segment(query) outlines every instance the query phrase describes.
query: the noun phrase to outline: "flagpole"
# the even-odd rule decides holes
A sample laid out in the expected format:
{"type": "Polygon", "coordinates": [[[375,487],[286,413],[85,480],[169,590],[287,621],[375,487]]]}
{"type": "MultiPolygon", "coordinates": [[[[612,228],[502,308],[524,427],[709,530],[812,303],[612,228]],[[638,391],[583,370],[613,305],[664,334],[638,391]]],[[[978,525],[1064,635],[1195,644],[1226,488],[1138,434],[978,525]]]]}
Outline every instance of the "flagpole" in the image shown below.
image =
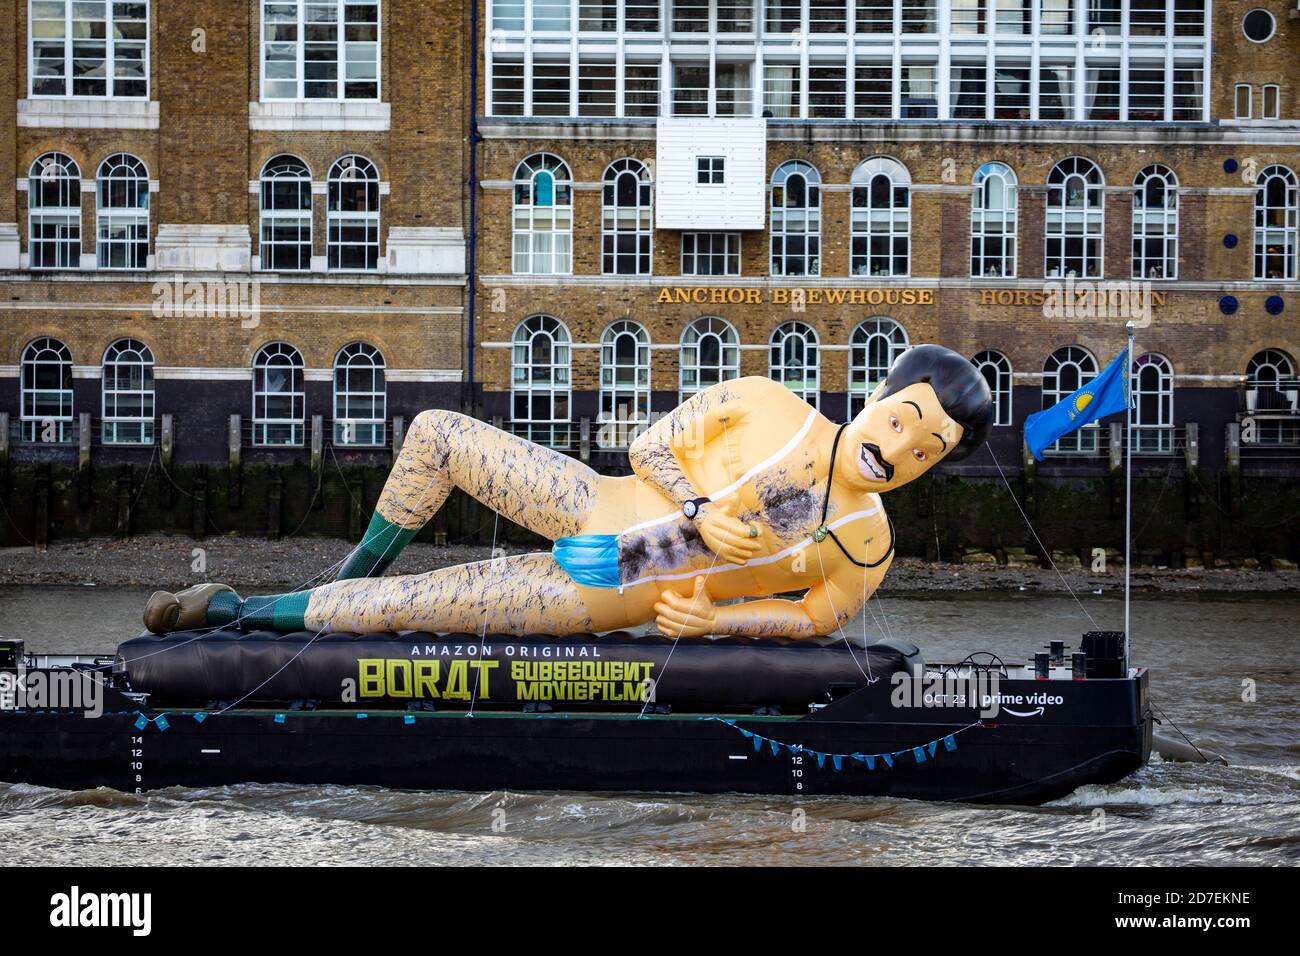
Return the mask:
{"type": "Polygon", "coordinates": [[[1132,450],[1133,414],[1131,388],[1132,380],[1134,333],[1134,324],[1131,320],[1126,323],[1127,343],[1125,377],[1126,415],[1125,427],[1126,445],[1125,480],[1125,553],[1124,572],[1125,576],[1124,613],[1125,666],[1128,667],[1131,660],[1130,651],[1131,617],[1131,558],[1132,450]]]}

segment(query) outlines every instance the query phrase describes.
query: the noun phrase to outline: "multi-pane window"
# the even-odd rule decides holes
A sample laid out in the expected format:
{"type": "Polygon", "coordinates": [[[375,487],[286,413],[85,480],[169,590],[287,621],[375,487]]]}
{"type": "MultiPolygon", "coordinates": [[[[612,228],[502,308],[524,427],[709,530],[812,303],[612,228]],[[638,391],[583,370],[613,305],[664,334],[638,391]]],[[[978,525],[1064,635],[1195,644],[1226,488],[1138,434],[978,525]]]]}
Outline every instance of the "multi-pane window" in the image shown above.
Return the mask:
{"type": "Polygon", "coordinates": [[[600,381],[600,424],[598,446],[604,448],[626,448],[649,423],[650,401],[650,339],[645,327],[631,320],[619,320],[607,327],[601,336],[600,381]]]}
{"type": "Polygon", "coordinates": [[[100,269],[143,269],[147,267],[149,244],[149,180],[145,165],[137,158],[125,153],[116,153],[104,160],[98,169],[96,195],[97,264],[100,269]]]}
{"type": "Polygon", "coordinates": [[[859,63],[855,68],[854,113],[856,118],[889,119],[893,112],[893,69],[891,63],[859,63]]]}
{"type": "Polygon", "coordinates": [[[1174,32],[1176,36],[1203,36],[1205,32],[1205,17],[1206,5],[1204,0],[1174,0],[1174,32]]]}
{"type": "Polygon", "coordinates": [[[1074,4],[1077,0],[1041,0],[1039,33],[1054,35],[1068,35],[1074,33],[1074,4]]]}
{"type": "Polygon", "coordinates": [[[595,62],[585,59],[580,61],[578,73],[578,99],[577,116],[593,116],[614,117],[617,111],[616,68],[615,63],[595,62]]]}
{"type": "Polygon", "coordinates": [[[766,32],[771,33],[793,33],[800,29],[801,19],[801,7],[800,0],[765,0],[766,7],[764,25],[766,32]]]}
{"type": "Polygon", "coordinates": [[[956,34],[983,34],[985,30],[985,5],[984,0],[951,0],[951,31],[956,34]]]}
{"type": "Polygon", "coordinates": [[[495,30],[520,31],[524,30],[525,0],[491,0],[491,28],[495,30]]]}
{"type": "Polygon", "coordinates": [[[522,61],[501,57],[493,59],[491,75],[491,103],[489,109],[490,115],[501,116],[525,116],[525,80],[524,65],[522,61]]]}
{"type": "Polygon", "coordinates": [[[1173,74],[1172,120],[1180,122],[1196,122],[1204,120],[1204,69],[1199,66],[1175,66],[1173,74]]]}
{"type": "Polygon", "coordinates": [[[903,64],[901,68],[900,115],[901,119],[933,119],[938,117],[936,67],[932,62],[928,64],[903,64]]]}
{"type": "Polygon", "coordinates": [[[855,29],[857,34],[891,34],[894,30],[894,0],[856,0],[855,9],[855,29]]]}
{"type": "Polygon", "coordinates": [[[566,164],[552,153],[536,153],[524,159],[515,170],[513,210],[513,270],[515,274],[567,274],[571,272],[572,248],[572,176],[566,164]]]}
{"type": "Polygon", "coordinates": [[[1095,37],[1101,34],[1113,35],[1118,36],[1121,30],[1122,8],[1122,0],[1086,0],[1087,20],[1086,30],[1089,36],[1095,37]]]}
{"type": "MultiPolygon", "coordinates": [[[[1056,350],[1048,358],[1044,367],[1042,381],[1042,409],[1051,408],[1088,383],[1097,376],[1097,364],[1092,354],[1080,346],[1067,346],[1056,350]]],[[[1091,454],[1096,453],[1098,446],[1098,426],[1094,421],[1064,436],[1048,448],[1049,453],[1074,453],[1091,454]]]]}
{"type": "Polygon", "coordinates": [[[553,447],[567,447],[569,440],[571,381],[571,339],[567,327],[557,319],[548,315],[535,315],[525,320],[515,329],[512,342],[512,374],[511,397],[512,419],[518,435],[553,447]]]}
{"type": "Polygon", "coordinates": [[[773,174],[771,193],[771,222],[770,226],[771,260],[770,269],[773,276],[820,276],[820,177],[816,169],[806,162],[795,160],[782,164],[773,174]]]}
{"type": "Polygon", "coordinates": [[[995,350],[984,350],[975,355],[972,361],[988,384],[992,401],[991,424],[997,426],[1012,424],[1012,372],[1010,363],[1006,356],[995,350]]]}
{"type": "Polygon", "coordinates": [[[73,412],[73,383],[71,354],[66,345],[57,339],[44,337],[32,341],[23,351],[20,368],[20,402],[21,440],[25,442],[47,442],[62,443],[72,440],[73,412]]]}
{"type": "Polygon", "coordinates": [[[887,277],[908,275],[910,247],[910,177],[903,165],[886,157],[875,157],[860,164],[854,172],[851,181],[851,274],[855,276],[887,277]]]}
{"type": "Polygon", "coordinates": [[[610,164],[605,171],[602,186],[602,273],[610,275],[647,275],[651,273],[651,246],[653,230],[652,184],[648,167],[637,159],[625,158],[610,164]]]}
{"type": "Polygon", "coordinates": [[[1129,36],[1164,36],[1166,32],[1166,0],[1129,0],[1129,36]]]}
{"type": "Polygon", "coordinates": [[[283,342],[271,342],[259,349],[253,360],[253,406],[252,410],[253,444],[261,446],[297,446],[303,443],[305,413],[304,368],[301,353],[293,346],[283,342]]]}
{"type": "Polygon", "coordinates": [[[375,100],[379,99],[379,0],[262,0],[262,100],[336,99],[375,100]]]}
{"type": "Polygon", "coordinates": [[[1151,67],[1141,67],[1136,63],[1130,63],[1128,89],[1128,121],[1159,121],[1165,119],[1165,72],[1162,64],[1151,67]]]}
{"type": "Polygon", "coordinates": [[[1172,452],[1174,447],[1173,386],[1172,366],[1165,357],[1156,353],[1145,353],[1134,360],[1131,367],[1131,397],[1129,427],[1133,428],[1133,449],[1141,453],[1164,454],[1172,452]]]}
{"type": "Polygon", "coordinates": [[[809,67],[807,117],[813,119],[845,119],[847,91],[845,67],[841,64],[832,66],[814,65],[809,67]]]}
{"type": "Polygon", "coordinates": [[[82,215],[81,208],[81,176],[79,167],[70,157],[60,153],[47,153],[38,158],[30,168],[28,182],[29,262],[32,269],[75,269],[80,268],[82,215]]]}
{"type": "Polygon", "coordinates": [[[1032,14],[1035,0],[990,0],[993,6],[994,32],[1003,35],[1029,35],[1032,31],[1032,14]]]}
{"type": "Polygon", "coordinates": [[[717,62],[711,67],[707,61],[673,62],[673,82],[672,111],[674,116],[751,116],[753,111],[752,62],[717,62]],[[711,93],[713,102],[710,110],[711,93]]]}
{"type": "Polygon", "coordinates": [[[850,335],[849,376],[849,417],[854,417],[861,411],[870,395],[885,378],[893,363],[909,346],[908,334],[899,323],[887,317],[874,317],[859,323],[850,335]]]}
{"type": "Polygon", "coordinates": [[[1298,207],[1296,175],[1286,166],[1272,165],[1263,169],[1258,175],[1255,203],[1254,257],[1255,263],[1254,274],[1257,279],[1295,280],[1297,273],[1297,223],[1298,207]]]}
{"type": "Polygon", "coordinates": [[[993,106],[995,119],[1004,120],[1028,120],[1031,114],[1031,94],[1030,69],[1028,65],[1019,65],[997,62],[994,74],[993,106]]]}
{"type": "Polygon", "coordinates": [[[624,12],[625,30],[631,32],[657,32],[660,28],[659,18],[660,12],[658,0],[624,0],[624,12]]]}
{"type": "Polygon", "coordinates": [[[580,32],[595,33],[612,33],[618,30],[618,0],[579,0],[578,11],[578,28],[580,32]]]}
{"type": "Polygon", "coordinates": [[[679,364],[680,368],[680,399],[684,400],[694,393],[717,383],[739,377],[739,338],[735,328],[723,319],[714,317],[703,317],[693,321],[686,327],[681,340],[679,364]]]}
{"type": "Polygon", "coordinates": [[[102,373],[102,411],[101,436],[104,444],[152,444],[154,440],[155,393],[154,388],[154,357],[148,346],[138,340],[127,338],[113,342],[104,353],[102,373]]]}
{"type": "Polygon", "coordinates": [[[570,24],[570,0],[533,0],[532,7],[532,27],[535,32],[568,32],[570,24]]]}
{"type": "Polygon", "coordinates": [[[1135,178],[1132,205],[1133,226],[1132,241],[1132,277],[1142,279],[1172,279],[1178,276],[1178,181],[1172,170],[1165,166],[1157,164],[1142,169],[1135,178]]]}
{"type": "Polygon", "coordinates": [[[975,174],[971,217],[971,276],[976,277],[1012,277],[1016,275],[1017,207],[1017,180],[1013,171],[1003,163],[991,162],[981,166],[975,174]]]}
{"type": "Polygon", "coordinates": [[[1090,121],[1111,121],[1120,119],[1120,103],[1121,73],[1118,64],[1089,62],[1084,72],[1084,94],[1085,118],[1090,121]]]}
{"type": "Polygon", "coordinates": [[[900,0],[900,22],[903,33],[911,33],[929,34],[937,32],[937,5],[936,0],[900,0]]]}
{"type": "Polygon", "coordinates": [[[1296,367],[1290,356],[1281,350],[1269,348],[1257,353],[1251,358],[1246,370],[1246,409],[1253,421],[1253,432],[1247,436],[1252,443],[1265,445],[1300,444],[1300,423],[1295,416],[1300,410],[1300,379],[1296,375],[1296,367]]]}
{"type": "Polygon", "coordinates": [[[386,444],[386,391],[385,362],[379,350],[366,342],[353,342],[340,349],[334,361],[333,443],[339,445],[380,446],[386,444]]]}
{"type": "Polygon", "coordinates": [[[778,119],[798,118],[800,114],[801,67],[797,64],[764,63],[763,100],[765,112],[778,119]]]}
{"type": "Polygon", "coordinates": [[[566,58],[562,60],[550,61],[534,61],[532,76],[532,116],[541,116],[566,117],[572,115],[570,103],[570,61],[566,58]]]}
{"type": "Polygon", "coordinates": [[[805,322],[791,321],[782,324],[773,332],[769,345],[769,374],[772,379],[785,385],[814,407],[818,407],[820,394],[818,340],[815,330],[805,322]]]}
{"type": "Polygon", "coordinates": [[[31,96],[119,97],[145,97],[149,96],[148,3],[117,0],[29,0],[29,83],[31,96]]]}
{"type": "Polygon", "coordinates": [[[380,197],[378,172],[373,163],[362,156],[348,155],[337,160],[330,169],[327,182],[327,249],[329,269],[345,271],[374,270],[378,266],[380,225],[380,197]]]}
{"type": "Polygon", "coordinates": [[[1045,251],[1045,275],[1051,278],[1064,278],[1072,275],[1079,278],[1098,278],[1102,276],[1104,210],[1103,199],[1104,183],[1100,169],[1088,159],[1072,157],[1057,164],[1049,173],[1046,210],[1045,251]]]}
{"type": "Polygon", "coordinates": [[[659,112],[659,64],[627,64],[624,69],[624,116],[629,117],[656,117],[659,112]]]}
{"type": "Polygon", "coordinates": [[[740,276],[740,246],[741,238],[739,233],[707,232],[683,232],[681,239],[681,273],[685,276],[740,276]]]}
{"type": "Polygon", "coordinates": [[[952,81],[951,114],[956,119],[984,119],[986,115],[986,66],[984,62],[952,63],[951,75],[952,81]]]}
{"type": "Polygon", "coordinates": [[[1071,120],[1074,115],[1074,94],[1073,87],[1074,67],[1072,63],[1061,62],[1057,63],[1043,62],[1039,68],[1038,109],[1040,120],[1071,120]]]}
{"type": "Polygon", "coordinates": [[[311,268],[312,242],[312,208],[311,175],[305,163],[293,156],[281,155],[270,159],[263,168],[260,179],[260,237],[259,248],[261,268],[271,271],[305,271],[311,268]]]}
{"type": "Polygon", "coordinates": [[[813,34],[844,34],[847,28],[846,13],[846,6],[844,0],[808,0],[808,31],[813,34]]]}

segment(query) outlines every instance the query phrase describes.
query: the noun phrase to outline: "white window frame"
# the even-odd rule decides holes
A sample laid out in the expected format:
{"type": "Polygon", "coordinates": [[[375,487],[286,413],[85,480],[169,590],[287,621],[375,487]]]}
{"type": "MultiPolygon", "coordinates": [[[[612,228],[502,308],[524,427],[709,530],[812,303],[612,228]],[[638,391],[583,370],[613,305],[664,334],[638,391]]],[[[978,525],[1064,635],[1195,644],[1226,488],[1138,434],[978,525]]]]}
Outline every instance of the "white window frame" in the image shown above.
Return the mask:
{"type": "Polygon", "coordinates": [[[154,375],[155,360],[151,350],[144,342],[127,337],[113,341],[105,351],[102,361],[101,409],[101,443],[108,445],[153,445],[155,440],[154,422],[156,406],[154,375]],[[124,400],[138,402],[140,413],[132,415],[120,414],[119,404],[124,400]],[[129,377],[123,386],[123,374],[129,377]]]}
{"type": "Polygon", "coordinates": [[[355,447],[384,447],[387,443],[386,417],[387,405],[386,378],[386,362],[379,349],[365,341],[352,341],[338,350],[333,361],[333,414],[332,443],[338,446],[355,447]],[[359,403],[366,414],[352,414],[355,404],[359,403]],[[359,375],[364,381],[353,381],[359,375]]]}
{"type": "Polygon", "coordinates": [[[301,447],[304,443],[306,411],[304,364],[301,351],[285,341],[271,341],[259,348],[252,361],[252,445],[259,447],[301,447]],[[270,377],[272,370],[288,370],[288,388],[272,388],[270,377]],[[271,414],[273,402],[278,407],[287,401],[289,408],[289,415],[271,414]]]}
{"type": "Polygon", "coordinates": [[[769,269],[772,277],[820,277],[821,200],[821,177],[815,166],[803,160],[791,160],[781,164],[773,173],[770,190],[769,269]],[[790,182],[797,178],[803,181],[803,202],[792,202],[790,196],[790,182]],[[802,252],[789,252],[789,245],[802,243],[802,252]],[[792,261],[799,267],[792,271],[788,268],[792,261]]]}
{"type": "Polygon", "coordinates": [[[120,151],[109,156],[99,166],[96,177],[96,249],[97,267],[102,270],[142,270],[148,268],[150,245],[150,181],[147,169],[139,157],[120,151]],[[125,265],[113,265],[110,254],[112,250],[125,248],[125,265]],[[119,190],[124,192],[128,201],[127,205],[113,205],[112,201],[119,190]],[[113,238],[114,231],[124,227],[130,239],[113,238]],[[128,204],[131,198],[137,199],[135,205],[128,204]]]}
{"type": "Polygon", "coordinates": [[[327,180],[326,225],[327,269],[332,272],[373,272],[378,270],[380,259],[381,213],[381,194],[379,173],[374,163],[360,154],[347,154],[334,162],[329,169],[327,180]],[[341,201],[349,184],[365,184],[361,190],[365,209],[343,209],[341,201]],[[343,258],[349,250],[362,249],[366,263],[359,266],[343,266],[343,258]],[[361,229],[364,239],[356,241],[355,232],[361,229]]]}
{"type": "Polygon", "coordinates": [[[20,438],[23,442],[34,443],[43,442],[46,422],[55,425],[53,443],[66,443],[72,440],[74,417],[73,365],[70,351],[64,342],[52,337],[44,336],[31,341],[24,349],[20,361],[20,438]],[[50,365],[56,369],[58,384],[53,387],[44,387],[42,380],[49,371],[50,365]],[[53,401],[54,410],[50,410],[45,403],[53,401]]]}
{"type": "MultiPolygon", "coordinates": [[[[382,100],[383,46],[383,0],[258,0],[259,41],[259,95],[261,102],[378,102],[382,100]],[[307,96],[305,71],[306,61],[305,14],[307,6],[326,6],[332,3],[336,6],[337,15],[334,23],[338,31],[335,41],[335,96],[307,96]],[[348,82],[347,71],[348,63],[347,54],[351,45],[366,45],[372,41],[350,41],[346,39],[347,25],[347,7],[372,6],[376,7],[374,75],[375,94],[371,97],[351,97],[346,95],[348,82]],[[290,82],[289,77],[267,80],[268,28],[266,10],[268,6],[288,6],[292,4],[297,8],[295,39],[274,41],[281,44],[293,44],[295,48],[295,71],[293,79],[296,91],[293,96],[269,96],[267,90],[268,82],[290,82]]],[[[360,82],[370,82],[369,78],[363,78],[360,82]]]]}
{"type": "Polygon", "coordinates": [[[738,232],[714,231],[682,231],[681,238],[680,268],[682,276],[698,276],[733,277],[740,276],[742,271],[742,234],[738,232]],[[725,267],[723,272],[700,272],[697,267],[701,261],[711,262],[720,255],[725,267]],[[710,249],[702,252],[699,247],[702,237],[708,237],[710,249]],[[725,248],[720,252],[715,251],[713,247],[721,239],[725,248]],[[733,261],[736,266],[733,272],[730,267],[733,261]],[[688,244],[694,247],[688,251],[688,244]],[[693,265],[688,270],[688,262],[693,265]]]}
{"type": "Polygon", "coordinates": [[[1288,167],[1278,164],[1271,164],[1260,171],[1257,180],[1255,203],[1254,254],[1254,279],[1264,281],[1281,281],[1294,280],[1297,276],[1298,219],[1300,215],[1300,197],[1296,174],[1288,167]],[[1281,275],[1268,275],[1269,246],[1280,242],[1286,251],[1281,275]],[[1274,180],[1282,181],[1285,194],[1284,202],[1280,206],[1270,203],[1268,195],[1269,184],[1274,180]],[[1270,225],[1267,221],[1272,213],[1279,211],[1283,219],[1282,226],[1270,225]]]}
{"type": "Polygon", "coordinates": [[[982,164],[974,175],[971,206],[970,276],[978,278],[1014,278],[1017,274],[1018,230],[1018,180],[1013,170],[1004,163],[994,161],[982,164]],[[1001,205],[990,205],[996,183],[1001,183],[1001,205]],[[990,255],[986,249],[1001,240],[1001,254],[990,255]],[[990,263],[994,263],[994,271],[990,272],[990,263]]]}
{"type": "Polygon", "coordinates": [[[82,194],[81,172],[78,164],[65,153],[47,152],[36,159],[29,169],[28,186],[28,264],[32,270],[75,270],[80,268],[83,249],[82,194]],[[54,183],[59,205],[44,205],[42,185],[48,187],[54,183]],[[53,239],[38,235],[42,226],[53,226],[58,232],[53,239]],[[45,254],[38,256],[37,250],[53,246],[54,264],[48,264],[45,254]]]}
{"type": "Polygon", "coordinates": [[[862,410],[871,394],[885,378],[892,365],[911,345],[907,331],[898,321],[886,316],[873,316],[857,324],[850,335],[848,398],[849,419],[854,418],[862,410]]]}
{"type": "Polygon", "coordinates": [[[648,275],[653,273],[653,184],[647,164],[633,158],[622,158],[607,166],[602,177],[602,275],[648,275]],[[629,206],[620,203],[620,188],[627,176],[634,179],[635,202],[629,206]],[[636,249],[632,254],[619,249],[622,240],[631,240],[636,249]],[[633,258],[634,269],[621,268],[622,263],[630,254],[633,258]]]}
{"type": "Polygon", "coordinates": [[[310,270],[313,253],[313,201],[312,178],[310,169],[304,161],[291,154],[283,153],[269,158],[263,166],[259,176],[259,240],[258,247],[260,267],[263,271],[286,272],[305,272],[310,270]],[[300,205],[297,209],[268,207],[267,200],[276,194],[275,186],[286,182],[294,184],[300,205]],[[266,249],[297,247],[297,254],[293,257],[300,263],[295,269],[276,265],[266,249]],[[296,226],[297,240],[283,241],[273,238],[275,229],[282,224],[290,228],[296,226]],[[300,204],[305,197],[306,207],[300,204]]]}
{"type": "MultiPolygon", "coordinates": [[[[74,37],[73,27],[75,4],[72,0],[40,0],[40,2],[62,2],[64,7],[63,27],[63,93],[36,93],[37,71],[35,50],[38,39],[34,34],[37,21],[33,16],[36,0],[28,0],[27,15],[28,95],[35,99],[120,100],[130,102],[148,101],[151,96],[151,38],[152,12],[149,0],[132,0],[145,6],[143,39],[119,38],[114,27],[114,5],[112,0],[105,1],[104,70],[105,93],[101,94],[89,93],[74,93],[72,87],[75,82],[73,67],[75,61],[74,52],[78,39],[74,37]],[[139,47],[142,51],[143,79],[144,89],[142,93],[124,94],[117,92],[118,82],[116,60],[119,44],[124,48],[139,47]]],[[[85,38],[80,42],[99,42],[98,38],[85,38]]],[[[138,23],[134,18],[123,22],[138,23]]],[[[39,22],[55,22],[43,19],[39,22]]],[[[50,41],[60,39],[51,37],[50,41]]]]}
{"type": "Polygon", "coordinates": [[[1084,274],[1075,273],[1076,279],[1098,279],[1105,275],[1105,205],[1104,201],[1105,181],[1098,165],[1085,157],[1071,156],[1057,163],[1049,173],[1045,212],[1044,235],[1044,275],[1049,279],[1066,279],[1070,270],[1067,265],[1073,257],[1067,253],[1067,242],[1082,241],[1081,263],[1084,274]],[[1083,184],[1082,204],[1077,205],[1070,203],[1070,190],[1076,179],[1083,184]],[[1076,233],[1067,227],[1067,220],[1082,224],[1082,229],[1076,233]],[[1090,241],[1095,243],[1096,255],[1089,255],[1090,241]],[[1053,241],[1059,244],[1056,254],[1052,253],[1053,241]]]}
{"type": "Polygon", "coordinates": [[[1261,89],[1261,120],[1280,120],[1280,84],[1262,84],[1261,89]],[[1272,109],[1269,103],[1270,91],[1273,99],[1272,109]]]}
{"type": "Polygon", "coordinates": [[[1296,375],[1296,365],[1289,354],[1279,348],[1266,348],[1252,356],[1246,367],[1246,411],[1254,420],[1254,444],[1268,446],[1295,445],[1300,443],[1300,381],[1296,375]]]}
{"type": "Polygon", "coordinates": [[[783,323],[773,330],[769,343],[769,377],[784,385],[815,408],[820,408],[820,348],[818,335],[811,325],[802,321],[792,320],[783,323]]]}
{"type": "Polygon", "coordinates": [[[1178,278],[1179,244],[1179,182],[1173,170],[1162,164],[1153,164],[1143,168],[1135,177],[1132,198],[1132,278],[1143,279],[1172,280],[1178,278]],[[1147,204],[1148,185],[1163,181],[1164,206],[1153,208],[1147,204]],[[1146,255],[1146,242],[1155,239],[1163,250],[1159,258],[1146,255]],[[1158,274],[1152,275],[1153,261],[1158,274]]]}
{"type": "Polygon", "coordinates": [[[992,410],[991,425],[996,426],[1008,426],[1012,424],[1013,414],[1013,377],[1011,364],[1007,356],[998,350],[987,349],[979,352],[973,357],[972,362],[988,383],[992,400],[992,410]]]}
{"type": "Polygon", "coordinates": [[[734,326],[724,319],[714,316],[702,316],[689,323],[683,331],[679,350],[679,401],[683,401],[700,391],[718,382],[732,380],[739,377],[740,338],[734,326]],[[717,341],[718,361],[706,365],[701,362],[701,347],[706,340],[717,341]]]}
{"type": "Polygon", "coordinates": [[[1253,118],[1253,85],[1245,83],[1239,83],[1234,86],[1234,118],[1248,120],[1253,118]],[[1246,110],[1244,116],[1241,111],[1242,91],[1245,91],[1245,102],[1246,110]]]}
{"type": "MultiPolygon", "coordinates": [[[[1042,409],[1051,408],[1096,377],[1098,373],[1098,364],[1090,351],[1079,345],[1067,345],[1054,350],[1048,357],[1044,364],[1041,389],[1042,409]],[[1077,381],[1072,385],[1060,383],[1062,371],[1067,369],[1077,376],[1077,381]]],[[[1060,438],[1045,450],[1045,454],[1060,455],[1095,455],[1098,450],[1099,425],[1094,421],[1060,438]]]]}
{"type": "Polygon", "coordinates": [[[626,449],[650,423],[651,379],[651,343],[648,331],[637,321],[626,319],[613,322],[602,332],[600,343],[600,403],[597,447],[609,449],[626,449]],[[619,359],[621,346],[630,346],[633,355],[630,362],[619,359]]]}
{"type": "Polygon", "coordinates": [[[571,334],[563,322],[550,314],[535,314],[518,323],[512,337],[511,392],[511,420],[514,433],[549,447],[566,448],[571,445],[570,426],[572,417],[571,334]],[[537,415],[539,399],[549,408],[549,415],[537,415]],[[538,350],[544,344],[550,357],[539,356],[538,350]],[[526,414],[519,415],[521,400],[526,414]]]}
{"type": "Polygon", "coordinates": [[[877,156],[864,161],[854,170],[851,180],[850,253],[849,275],[855,277],[888,278],[906,277],[910,275],[911,179],[906,167],[891,157],[877,156]],[[872,271],[872,262],[882,257],[872,251],[873,240],[884,239],[889,247],[883,257],[889,263],[886,272],[872,271]],[[888,199],[884,205],[876,206],[872,190],[880,176],[887,180],[888,199]],[[854,250],[858,240],[863,240],[864,253],[860,255],[854,250]],[[899,239],[904,243],[901,255],[894,250],[899,239]],[[903,202],[898,202],[898,190],[902,190],[903,202]],[[901,270],[897,263],[902,258],[901,270]]]}
{"type": "Polygon", "coordinates": [[[1138,356],[1131,364],[1130,395],[1128,426],[1133,429],[1133,450],[1142,454],[1172,454],[1175,444],[1174,421],[1174,378],[1172,366],[1167,357],[1157,353],[1149,352],[1138,356]]]}
{"type": "Polygon", "coordinates": [[[573,180],[568,164],[553,153],[540,152],[529,155],[517,165],[513,179],[512,270],[515,275],[570,275],[572,271],[573,180]],[[552,185],[550,206],[540,206],[535,203],[538,182],[543,175],[550,177],[552,185]],[[549,215],[538,214],[540,209],[550,209],[549,215]],[[526,195],[527,201],[521,201],[521,195],[526,195]]]}

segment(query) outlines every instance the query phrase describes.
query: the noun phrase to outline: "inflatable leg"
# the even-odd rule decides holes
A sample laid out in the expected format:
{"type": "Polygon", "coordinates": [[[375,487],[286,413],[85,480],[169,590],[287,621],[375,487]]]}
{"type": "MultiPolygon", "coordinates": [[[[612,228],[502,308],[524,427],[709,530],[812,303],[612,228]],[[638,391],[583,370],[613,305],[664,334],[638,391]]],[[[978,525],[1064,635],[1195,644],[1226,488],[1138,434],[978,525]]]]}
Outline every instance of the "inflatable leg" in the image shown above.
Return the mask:
{"type": "Polygon", "coordinates": [[[547,553],[532,553],[449,567],[421,574],[334,582],[311,590],[282,595],[254,596],[241,602],[227,591],[209,606],[208,625],[229,624],[237,619],[242,630],[269,628],[286,631],[303,629],[361,633],[412,629],[436,632],[495,632],[519,635],[535,632],[566,633],[618,626],[623,622],[593,621],[578,589],[547,553]]]}
{"type": "Polygon", "coordinates": [[[576,533],[594,506],[598,475],[580,462],[474,419],[452,412],[431,409],[415,416],[363,539],[337,574],[338,580],[379,576],[440,507],[453,487],[458,487],[508,519],[552,540],[576,533]]]}

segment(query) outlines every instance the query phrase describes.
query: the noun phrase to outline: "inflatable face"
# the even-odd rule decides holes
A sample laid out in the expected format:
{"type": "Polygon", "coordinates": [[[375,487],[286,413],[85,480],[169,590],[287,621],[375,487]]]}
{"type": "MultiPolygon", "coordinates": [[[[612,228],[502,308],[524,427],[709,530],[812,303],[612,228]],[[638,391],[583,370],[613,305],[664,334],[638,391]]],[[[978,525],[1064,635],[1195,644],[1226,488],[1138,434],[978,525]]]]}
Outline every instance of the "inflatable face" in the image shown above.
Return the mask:
{"type": "Polygon", "coordinates": [[[884,492],[897,488],[918,477],[951,452],[962,438],[963,428],[947,414],[930,383],[917,382],[881,398],[874,396],[844,431],[836,463],[836,480],[867,492],[884,492]]]}

